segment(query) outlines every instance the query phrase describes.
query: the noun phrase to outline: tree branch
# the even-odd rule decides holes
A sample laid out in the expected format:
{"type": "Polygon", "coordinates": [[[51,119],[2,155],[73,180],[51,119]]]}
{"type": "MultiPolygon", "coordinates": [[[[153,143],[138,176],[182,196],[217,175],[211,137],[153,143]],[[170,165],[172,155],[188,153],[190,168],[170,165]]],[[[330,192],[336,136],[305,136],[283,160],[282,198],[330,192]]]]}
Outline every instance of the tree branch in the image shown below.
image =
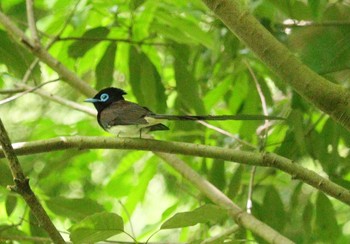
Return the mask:
{"type": "Polygon", "coordinates": [[[9,163],[9,167],[13,176],[15,185],[13,186],[9,186],[9,189],[21,195],[30,208],[33,214],[37,219],[41,226],[47,232],[54,243],[66,243],[62,237],[53,224],[37,198],[34,193],[31,189],[29,183],[29,179],[25,178],[24,174],[16,155],[13,149],[9,138],[2,122],[0,118],[0,143],[2,147],[2,151],[4,155],[7,159],[9,163]]]}
{"type": "Polygon", "coordinates": [[[96,42],[96,41],[100,42],[100,41],[119,42],[134,44],[143,45],[148,45],[163,46],[167,46],[170,44],[158,42],[146,42],[142,40],[140,41],[135,41],[130,39],[116,38],[108,38],[90,37],[57,37],[57,41],[69,41],[73,40],[78,41],[76,40],[85,41],[96,42]]]}
{"type": "MultiPolygon", "coordinates": [[[[179,142],[170,142],[147,139],[119,138],[111,137],[98,137],[76,136],[70,137],[62,137],[45,140],[29,142],[14,143],[13,147],[17,155],[26,155],[68,149],[112,149],[135,150],[140,150],[178,154],[220,159],[227,161],[236,162],[248,165],[254,165],[264,167],[274,167],[291,175],[294,179],[298,179],[316,188],[350,206],[350,191],[321,176],[314,172],[295,163],[291,160],[272,153],[264,153],[250,152],[196,144],[179,142]]],[[[0,158],[4,157],[4,153],[0,150],[0,158]]]]}
{"type": "Polygon", "coordinates": [[[202,177],[184,162],[177,157],[176,156],[157,152],[155,154],[162,158],[178,172],[189,181],[194,185],[203,193],[216,204],[226,210],[227,210],[229,216],[233,218],[237,224],[249,230],[258,235],[270,243],[293,243],[292,241],[280,234],[269,226],[255,218],[255,217],[247,213],[235,204],[223,193],[219,190],[212,184],[206,180],[202,177]]]}
{"type": "MultiPolygon", "coordinates": [[[[31,91],[36,94],[42,97],[50,100],[62,105],[66,106],[75,110],[83,112],[89,115],[96,116],[97,114],[96,110],[92,108],[85,106],[82,105],[78,103],[68,100],[39,88],[28,86],[30,85],[22,84],[16,84],[17,86],[25,89],[26,90],[31,91]]],[[[0,103],[1,105],[1,100],[0,103]]]]}
{"type": "Polygon", "coordinates": [[[60,62],[50,55],[46,49],[40,46],[36,46],[31,39],[30,39],[4,14],[0,10],[0,22],[8,32],[10,34],[20,43],[24,45],[30,51],[42,61],[58,73],[63,80],[76,89],[80,91],[87,96],[91,96],[95,95],[96,91],[88,85],[85,81],[81,79],[63,65],[60,62]]]}
{"type": "Polygon", "coordinates": [[[347,89],[335,84],[320,76],[303,64],[282,44],[271,35],[249,12],[242,3],[242,1],[222,0],[202,0],[231,31],[237,35],[267,66],[283,80],[293,87],[301,96],[320,109],[331,116],[335,120],[350,131],[350,93],[347,89]]]}
{"type": "Polygon", "coordinates": [[[35,46],[41,46],[38,33],[36,25],[35,17],[34,12],[33,0],[26,0],[26,8],[28,25],[30,30],[33,41],[35,46]]]}

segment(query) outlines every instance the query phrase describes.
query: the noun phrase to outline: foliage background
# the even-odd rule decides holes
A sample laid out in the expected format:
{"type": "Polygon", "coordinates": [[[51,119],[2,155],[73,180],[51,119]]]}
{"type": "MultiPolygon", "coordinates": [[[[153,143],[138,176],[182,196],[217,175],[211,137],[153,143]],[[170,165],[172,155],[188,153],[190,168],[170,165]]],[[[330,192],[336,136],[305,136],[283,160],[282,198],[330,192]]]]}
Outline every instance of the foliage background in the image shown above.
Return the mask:
{"type": "MultiPolygon", "coordinates": [[[[274,152],[316,172],[349,189],[349,133],[326,115],[308,103],[273,73],[198,0],[186,1],[147,1],[141,0],[117,1],[57,1],[37,0],[34,4],[36,23],[43,46],[55,40],[49,49],[50,54],[97,90],[109,86],[120,87],[128,92],[127,99],[141,104],[159,113],[180,114],[263,114],[265,104],[261,102],[261,89],[269,113],[287,117],[286,122],[273,122],[266,138],[261,129],[262,121],[234,121],[209,123],[231,134],[227,136],[200,124],[184,122],[169,122],[170,131],[153,133],[158,140],[190,142],[256,152],[261,151],[274,152]]],[[[21,164],[30,180],[33,190],[38,196],[56,226],[68,241],[70,228],[89,216],[102,211],[119,214],[123,219],[125,231],[139,241],[145,241],[176,213],[191,211],[210,202],[200,191],[183,180],[179,174],[151,152],[112,150],[67,150],[20,157],[21,164]]],[[[244,2],[247,8],[273,36],[289,48],[307,66],[330,81],[348,89],[350,60],[350,1],[257,0],[244,2]]],[[[348,206],[274,168],[257,168],[255,173],[252,211],[256,217],[297,243],[327,242],[346,243],[350,238],[350,227],[348,206]]],[[[30,141],[70,135],[109,135],[101,130],[93,117],[72,107],[56,103],[51,98],[35,93],[29,93],[0,106],[1,117],[13,142],[30,141]]],[[[20,91],[61,77],[44,63],[35,66],[24,87],[24,77],[35,57],[25,47],[19,45],[0,25],[0,76],[1,100],[13,96],[12,89],[20,91]]],[[[5,188],[13,182],[6,160],[0,159],[0,240],[10,240],[15,237],[47,237],[20,197],[5,188]]],[[[221,160],[181,156],[190,166],[211,182],[241,207],[245,208],[250,187],[251,167],[240,164],[225,163],[221,160]]],[[[186,227],[162,230],[153,235],[150,241],[175,242],[202,241],[222,233],[235,224],[231,218],[225,217],[213,221],[186,227]]],[[[0,1],[1,11],[8,15],[16,25],[30,36],[27,22],[25,0],[0,1]]],[[[81,104],[85,98],[81,91],[60,80],[45,85],[38,90],[81,104]]],[[[262,240],[243,229],[239,229],[224,238],[235,240],[262,240]]],[[[109,240],[134,242],[127,234],[119,234],[109,240]]]]}

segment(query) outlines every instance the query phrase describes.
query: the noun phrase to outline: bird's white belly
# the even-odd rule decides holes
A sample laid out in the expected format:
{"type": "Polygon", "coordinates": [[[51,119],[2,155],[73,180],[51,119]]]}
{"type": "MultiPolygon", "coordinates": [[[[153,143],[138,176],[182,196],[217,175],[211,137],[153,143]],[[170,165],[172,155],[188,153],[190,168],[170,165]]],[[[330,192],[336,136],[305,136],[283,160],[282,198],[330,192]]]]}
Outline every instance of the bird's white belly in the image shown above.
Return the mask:
{"type": "Polygon", "coordinates": [[[125,137],[140,137],[141,132],[140,131],[140,130],[149,125],[118,125],[116,126],[112,126],[112,127],[107,129],[108,131],[109,132],[118,136],[125,137]]]}
{"type": "Polygon", "coordinates": [[[145,127],[149,127],[153,125],[157,124],[161,122],[161,120],[156,119],[148,117],[145,117],[147,124],[127,125],[116,125],[109,128],[107,128],[107,130],[108,132],[116,135],[122,137],[141,137],[141,133],[147,133],[149,130],[149,128],[145,128],[145,127]]]}

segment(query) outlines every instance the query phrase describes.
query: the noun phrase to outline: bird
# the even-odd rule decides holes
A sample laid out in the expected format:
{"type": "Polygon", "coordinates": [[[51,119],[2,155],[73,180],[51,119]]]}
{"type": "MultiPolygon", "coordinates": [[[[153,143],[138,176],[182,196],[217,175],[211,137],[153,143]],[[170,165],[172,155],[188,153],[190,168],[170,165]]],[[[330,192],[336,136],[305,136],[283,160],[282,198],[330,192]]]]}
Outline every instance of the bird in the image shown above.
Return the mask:
{"type": "Polygon", "coordinates": [[[169,128],[162,123],[167,120],[188,120],[192,121],[201,120],[283,120],[284,118],[276,116],[252,115],[219,115],[215,116],[211,115],[176,115],[158,114],[153,112],[147,108],[136,103],[124,100],[124,95],[128,94],[123,89],[112,87],[101,89],[93,98],[86,99],[85,102],[89,102],[93,104],[97,111],[97,120],[99,125],[106,131],[121,137],[133,137],[138,136],[141,138],[141,133],[147,133],[152,131],[169,130],[169,128]]]}

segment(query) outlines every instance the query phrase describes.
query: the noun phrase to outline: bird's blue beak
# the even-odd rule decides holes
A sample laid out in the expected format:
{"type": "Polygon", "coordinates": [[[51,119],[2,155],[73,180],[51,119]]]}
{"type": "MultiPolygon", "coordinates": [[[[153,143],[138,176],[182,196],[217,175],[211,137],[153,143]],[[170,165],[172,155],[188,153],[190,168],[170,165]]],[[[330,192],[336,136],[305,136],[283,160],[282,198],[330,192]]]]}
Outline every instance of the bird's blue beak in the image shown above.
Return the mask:
{"type": "Polygon", "coordinates": [[[92,103],[103,102],[101,100],[93,98],[89,98],[85,100],[84,101],[84,102],[88,102],[92,103]]]}

